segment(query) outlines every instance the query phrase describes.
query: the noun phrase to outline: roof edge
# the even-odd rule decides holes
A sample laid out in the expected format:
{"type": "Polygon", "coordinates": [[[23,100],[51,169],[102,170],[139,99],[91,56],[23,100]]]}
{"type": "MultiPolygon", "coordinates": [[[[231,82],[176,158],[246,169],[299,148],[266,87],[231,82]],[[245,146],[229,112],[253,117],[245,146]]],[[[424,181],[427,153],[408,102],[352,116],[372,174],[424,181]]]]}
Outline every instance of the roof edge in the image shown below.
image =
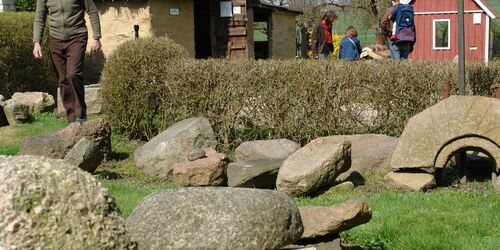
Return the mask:
{"type": "Polygon", "coordinates": [[[480,6],[480,8],[484,10],[488,16],[492,19],[497,19],[495,18],[500,17],[496,12],[487,2],[483,2],[482,0],[474,0],[475,3],[480,6]]]}
{"type": "Polygon", "coordinates": [[[281,10],[290,12],[298,14],[303,14],[303,12],[302,10],[290,7],[273,5],[271,4],[267,4],[260,2],[256,2],[252,4],[252,6],[257,7],[274,10],[281,10]]]}

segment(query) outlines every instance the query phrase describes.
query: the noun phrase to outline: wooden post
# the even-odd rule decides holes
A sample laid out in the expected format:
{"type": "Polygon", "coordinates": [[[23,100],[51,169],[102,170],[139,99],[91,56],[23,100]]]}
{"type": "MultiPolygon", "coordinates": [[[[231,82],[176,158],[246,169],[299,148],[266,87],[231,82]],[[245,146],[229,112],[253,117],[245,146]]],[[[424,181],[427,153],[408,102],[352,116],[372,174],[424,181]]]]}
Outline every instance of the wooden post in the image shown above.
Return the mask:
{"type": "Polygon", "coordinates": [[[450,84],[444,84],[442,87],[442,100],[443,100],[451,96],[451,88],[450,84]]]}
{"type": "Polygon", "coordinates": [[[469,172],[467,168],[467,153],[464,149],[463,151],[458,152],[455,156],[456,163],[458,168],[460,172],[460,174],[463,174],[463,176],[461,180],[460,181],[461,184],[465,184],[468,182],[469,172]]]}
{"type": "Polygon", "coordinates": [[[465,31],[464,26],[464,0],[458,0],[458,55],[458,59],[459,87],[459,91],[460,95],[464,95],[465,93],[465,52],[464,31],[465,31]]]}
{"type": "Polygon", "coordinates": [[[309,47],[308,49],[309,38],[309,34],[307,28],[303,27],[301,27],[301,57],[305,59],[307,59],[309,58],[308,53],[309,47]]]}
{"type": "Polygon", "coordinates": [[[495,94],[495,97],[499,99],[500,99],[500,84],[493,84],[491,87],[491,88],[495,94]]]}
{"type": "Polygon", "coordinates": [[[133,26],[135,34],[135,39],[138,39],[139,37],[139,25],[135,25],[133,26]]]}

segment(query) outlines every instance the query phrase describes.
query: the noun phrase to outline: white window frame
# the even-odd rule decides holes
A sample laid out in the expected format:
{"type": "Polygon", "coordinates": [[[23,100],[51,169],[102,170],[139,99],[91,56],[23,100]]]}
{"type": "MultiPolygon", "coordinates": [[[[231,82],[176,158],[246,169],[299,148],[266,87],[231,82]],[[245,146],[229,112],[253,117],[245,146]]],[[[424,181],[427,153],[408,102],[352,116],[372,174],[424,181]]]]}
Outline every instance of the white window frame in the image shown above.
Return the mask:
{"type": "Polygon", "coordinates": [[[433,50],[450,50],[451,40],[451,33],[450,35],[451,30],[450,19],[434,19],[433,22],[433,29],[432,38],[433,50]],[[447,22],[448,24],[448,46],[446,47],[436,47],[436,25],[437,22],[447,22]]]}

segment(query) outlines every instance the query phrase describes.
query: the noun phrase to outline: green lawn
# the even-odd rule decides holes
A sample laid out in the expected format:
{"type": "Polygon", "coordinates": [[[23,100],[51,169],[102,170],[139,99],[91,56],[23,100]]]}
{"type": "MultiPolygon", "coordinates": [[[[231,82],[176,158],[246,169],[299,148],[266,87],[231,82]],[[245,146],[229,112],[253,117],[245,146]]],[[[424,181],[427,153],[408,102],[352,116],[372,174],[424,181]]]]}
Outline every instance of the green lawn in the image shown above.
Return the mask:
{"type": "MultiPolygon", "coordinates": [[[[460,188],[443,188],[430,192],[402,192],[394,189],[382,180],[382,176],[375,176],[366,181],[366,186],[360,186],[351,191],[325,194],[315,198],[304,197],[293,199],[297,205],[307,205],[326,206],[361,197],[367,201],[373,212],[373,217],[370,222],[341,234],[343,244],[350,246],[360,246],[366,249],[500,249],[500,193],[492,192],[490,183],[473,183],[460,188]]],[[[96,176],[114,197],[123,215],[127,217],[146,195],[159,190],[178,187],[176,185],[142,173],[135,168],[133,157],[133,152],[142,142],[130,141],[122,136],[114,134],[112,140],[114,154],[112,160],[96,170],[96,176]]],[[[51,115],[36,115],[33,124],[0,128],[0,154],[18,154],[20,141],[27,136],[54,131],[65,126],[66,122],[51,115]]]]}

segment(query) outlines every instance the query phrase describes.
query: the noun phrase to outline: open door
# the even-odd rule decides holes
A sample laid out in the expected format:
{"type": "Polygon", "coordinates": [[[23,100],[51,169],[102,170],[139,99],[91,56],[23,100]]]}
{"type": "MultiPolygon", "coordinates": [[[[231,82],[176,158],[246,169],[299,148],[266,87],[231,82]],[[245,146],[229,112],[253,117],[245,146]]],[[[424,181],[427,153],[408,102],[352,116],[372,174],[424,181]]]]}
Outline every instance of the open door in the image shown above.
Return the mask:
{"type": "Polygon", "coordinates": [[[255,59],[266,59],[270,58],[270,22],[272,12],[270,10],[262,8],[254,8],[253,29],[254,51],[255,59]]]}
{"type": "Polygon", "coordinates": [[[206,59],[213,56],[212,53],[211,22],[212,1],[206,0],[194,0],[194,13],[195,35],[195,58],[200,59],[206,59]]]}

